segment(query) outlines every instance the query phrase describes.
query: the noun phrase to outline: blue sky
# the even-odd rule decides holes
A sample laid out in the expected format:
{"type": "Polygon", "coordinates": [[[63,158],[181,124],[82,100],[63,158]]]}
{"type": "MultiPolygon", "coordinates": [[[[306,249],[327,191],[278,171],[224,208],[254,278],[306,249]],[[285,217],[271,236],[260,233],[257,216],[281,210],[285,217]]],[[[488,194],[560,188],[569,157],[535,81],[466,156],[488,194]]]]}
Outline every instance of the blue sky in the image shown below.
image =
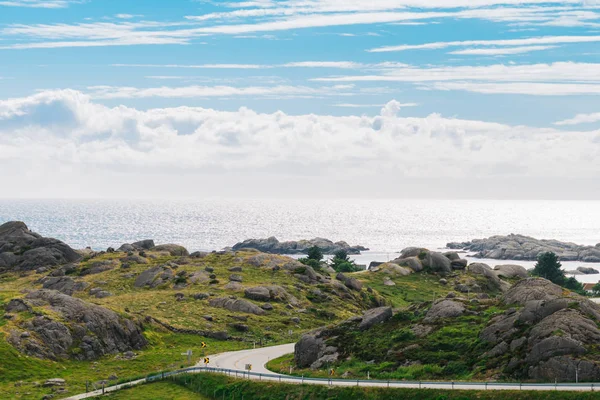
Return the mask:
{"type": "MultiPolygon", "coordinates": [[[[217,111],[232,164],[211,160],[203,165],[187,164],[187,172],[227,171],[280,165],[274,148],[273,158],[255,159],[243,138],[256,139],[254,118],[278,121],[282,113],[301,126],[309,118],[313,140],[321,140],[325,147],[336,142],[331,138],[347,122],[342,117],[354,118],[358,130],[364,128],[363,116],[374,131],[380,131],[376,118],[395,118],[386,125],[391,144],[369,134],[357,141],[377,142],[370,161],[381,160],[392,145],[402,149],[426,142],[412,142],[409,132],[424,134],[434,153],[438,152],[436,137],[452,142],[462,154],[485,146],[514,148],[520,164],[524,155],[535,151],[540,136],[552,136],[553,145],[570,151],[565,163],[585,149],[581,167],[570,166],[568,171],[586,180],[596,178],[600,120],[600,3],[594,1],[480,0],[262,0],[251,1],[155,0],[134,1],[100,0],[0,0],[0,132],[11,128],[12,136],[0,137],[0,161],[18,158],[26,138],[40,146],[52,137],[77,148],[69,157],[66,177],[80,169],[82,160],[69,159],[76,153],[91,151],[84,164],[100,175],[109,163],[122,165],[121,175],[132,158],[157,157],[157,149],[172,146],[172,157],[190,134],[206,145],[206,117],[180,116],[182,106],[195,115],[210,109],[217,111]],[[146,120],[159,113],[179,121],[168,125],[175,137],[156,139],[165,132],[146,120]],[[121,122],[97,130],[92,123],[98,112],[121,122]],[[514,142],[497,144],[481,131],[511,132],[498,135],[514,142]],[[95,163],[86,161],[100,156],[106,146],[116,153],[95,163]],[[132,132],[123,132],[123,119],[134,118],[132,132]],[[43,138],[31,136],[32,126],[48,132],[43,138]],[[228,128],[232,121],[244,121],[244,127],[228,128]],[[393,141],[399,130],[407,137],[393,141]],[[230,154],[232,144],[239,144],[234,156],[230,154]],[[572,144],[574,131],[579,142],[572,144]],[[243,157],[248,164],[235,162],[243,157]]],[[[482,181],[499,175],[510,182],[511,176],[549,179],[566,173],[563,168],[552,174],[539,165],[486,165],[485,159],[495,158],[492,151],[471,167],[480,168],[482,181]]],[[[298,145],[280,124],[259,146],[298,145]]],[[[321,172],[339,159],[326,157],[292,162],[321,172]]],[[[362,172],[372,168],[354,148],[341,159],[362,172]]],[[[438,179],[442,164],[406,174],[405,179],[438,179]]],[[[65,163],[64,156],[44,148],[37,159],[65,163]]],[[[406,166],[388,165],[382,175],[396,176],[398,168],[406,172],[406,166]]],[[[464,160],[456,158],[449,161],[463,180],[469,173],[457,171],[464,160]]],[[[589,197],[589,190],[582,190],[581,196],[589,197]]],[[[281,169],[297,171],[288,164],[281,169]]],[[[57,195],[51,190],[41,194],[57,195]]]]}

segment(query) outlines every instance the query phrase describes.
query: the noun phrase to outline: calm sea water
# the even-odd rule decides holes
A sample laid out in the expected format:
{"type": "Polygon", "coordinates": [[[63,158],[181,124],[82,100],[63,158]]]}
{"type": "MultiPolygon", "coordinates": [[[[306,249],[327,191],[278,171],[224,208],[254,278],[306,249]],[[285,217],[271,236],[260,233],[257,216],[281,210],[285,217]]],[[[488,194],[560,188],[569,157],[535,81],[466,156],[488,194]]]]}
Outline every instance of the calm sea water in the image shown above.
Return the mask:
{"type": "Polygon", "coordinates": [[[151,237],[158,243],[179,243],[191,250],[212,250],[230,246],[243,239],[275,236],[281,240],[294,240],[319,236],[364,245],[379,253],[396,252],[407,246],[443,247],[448,241],[462,241],[498,234],[520,233],[537,237],[572,241],[581,244],[595,244],[600,242],[600,201],[580,202],[560,201],[369,200],[206,200],[190,201],[94,200],[0,200],[0,222],[22,220],[32,229],[44,235],[58,238],[77,248],[91,247],[101,249],[151,237]]]}

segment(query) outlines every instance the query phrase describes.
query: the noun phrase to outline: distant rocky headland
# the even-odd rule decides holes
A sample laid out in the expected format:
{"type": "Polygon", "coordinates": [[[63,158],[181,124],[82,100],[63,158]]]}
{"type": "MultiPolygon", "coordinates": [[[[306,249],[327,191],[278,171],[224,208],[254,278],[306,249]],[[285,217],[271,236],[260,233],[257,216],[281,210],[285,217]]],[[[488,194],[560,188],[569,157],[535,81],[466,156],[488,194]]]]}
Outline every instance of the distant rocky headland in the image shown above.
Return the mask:
{"type": "Polygon", "coordinates": [[[292,254],[306,254],[311,247],[317,247],[321,250],[323,254],[334,254],[343,249],[348,254],[356,255],[361,253],[361,251],[368,251],[369,249],[360,245],[352,246],[343,241],[334,242],[330,240],[322,238],[316,238],[309,240],[292,241],[280,242],[276,237],[271,237],[266,239],[249,239],[234,245],[231,249],[235,251],[246,249],[254,249],[265,253],[294,255],[292,254]]]}
{"type": "Polygon", "coordinates": [[[494,236],[484,239],[476,239],[466,242],[452,242],[445,245],[451,249],[460,249],[475,252],[474,257],[504,260],[528,260],[533,261],[537,260],[539,254],[546,252],[554,252],[562,261],[578,261],[594,263],[600,262],[600,242],[594,246],[586,246],[568,242],[563,242],[556,240],[542,240],[522,235],[512,234],[505,236],[494,236]]]}

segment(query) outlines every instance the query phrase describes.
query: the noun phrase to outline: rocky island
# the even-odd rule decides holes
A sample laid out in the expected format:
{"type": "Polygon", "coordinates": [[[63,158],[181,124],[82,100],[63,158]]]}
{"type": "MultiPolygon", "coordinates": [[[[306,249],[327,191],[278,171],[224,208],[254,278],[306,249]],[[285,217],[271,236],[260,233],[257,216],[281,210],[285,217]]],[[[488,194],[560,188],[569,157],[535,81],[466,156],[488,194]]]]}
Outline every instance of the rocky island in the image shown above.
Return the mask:
{"type": "Polygon", "coordinates": [[[249,239],[234,245],[231,249],[235,251],[246,249],[255,249],[265,253],[294,255],[295,254],[306,254],[311,247],[317,247],[325,254],[331,255],[343,249],[347,254],[356,255],[361,253],[361,251],[368,251],[369,249],[360,245],[352,246],[343,241],[335,242],[328,239],[320,238],[316,238],[309,240],[292,241],[280,242],[276,237],[270,237],[266,239],[249,239]]]}
{"type": "Polygon", "coordinates": [[[554,252],[562,261],[578,261],[595,263],[600,261],[600,242],[594,246],[587,246],[555,240],[542,240],[522,235],[512,234],[505,236],[494,236],[484,239],[476,239],[466,242],[450,242],[446,246],[451,249],[459,249],[467,251],[475,252],[474,257],[481,258],[508,260],[524,260],[533,261],[537,260],[539,254],[547,252],[554,252]]]}

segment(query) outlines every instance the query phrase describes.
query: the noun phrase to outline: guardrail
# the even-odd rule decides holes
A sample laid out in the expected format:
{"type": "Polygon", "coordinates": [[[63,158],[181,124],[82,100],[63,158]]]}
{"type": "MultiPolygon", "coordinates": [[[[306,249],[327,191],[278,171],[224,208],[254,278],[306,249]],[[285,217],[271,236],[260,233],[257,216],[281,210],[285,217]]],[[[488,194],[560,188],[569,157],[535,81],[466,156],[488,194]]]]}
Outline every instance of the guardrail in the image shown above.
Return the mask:
{"type": "Polygon", "coordinates": [[[178,370],[158,373],[145,378],[132,380],[128,382],[123,382],[117,385],[70,397],[67,399],[82,399],[100,396],[106,393],[123,389],[144,383],[157,381],[184,374],[211,373],[223,374],[238,378],[272,381],[284,383],[299,384],[309,383],[333,386],[348,386],[431,389],[468,390],[539,390],[548,391],[552,390],[559,391],[589,391],[593,392],[600,388],[600,382],[588,383],[544,383],[476,382],[444,381],[401,381],[369,379],[370,380],[358,379],[354,380],[346,379],[320,378],[262,373],[209,367],[191,367],[178,370]]]}
{"type": "Polygon", "coordinates": [[[564,390],[595,391],[600,388],[600,383],[542,383],[500,382],[472,382],[450,381],[403,381],[368,379],[370,380],[358,379],[354,380],[350,379],[317,378],[311,377],[261,373],[209,367],[192,367],[184,369],[157,374],[146,378],[148,382],[164,379],[171,376],[189,373],[213,373],[224,374],[232,377],[248,379],[252,377],[258,380],[278,381],[284,383],[307,383],[311,382],[330,385],[339,385],[374,386],[396,388],[408,387],[417,388],[465,389],[469,387],[473,389],[479,386],[481,390],[552,390],[564,390]]]}

